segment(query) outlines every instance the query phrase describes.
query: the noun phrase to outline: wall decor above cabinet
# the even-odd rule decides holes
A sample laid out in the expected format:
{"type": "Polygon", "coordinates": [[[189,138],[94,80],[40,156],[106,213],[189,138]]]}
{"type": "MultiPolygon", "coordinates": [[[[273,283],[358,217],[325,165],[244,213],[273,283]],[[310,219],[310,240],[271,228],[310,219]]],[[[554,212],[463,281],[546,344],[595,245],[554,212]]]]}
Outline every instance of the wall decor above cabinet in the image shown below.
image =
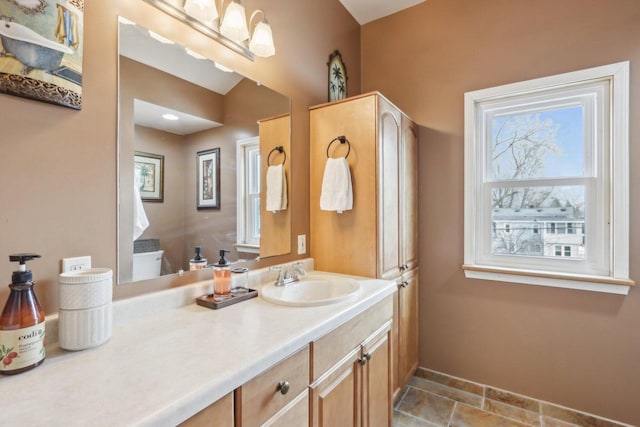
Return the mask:
{"type": "Polygon", "coordinates": [[[234,51],[253,61],[254,55],[260,57],[269,57],[275,55],[272,31],[264,12],[259,9],[253,12],[247,21],[245,8],[241,0],[144,0],[152,5],[210,37],[234,51]]]}

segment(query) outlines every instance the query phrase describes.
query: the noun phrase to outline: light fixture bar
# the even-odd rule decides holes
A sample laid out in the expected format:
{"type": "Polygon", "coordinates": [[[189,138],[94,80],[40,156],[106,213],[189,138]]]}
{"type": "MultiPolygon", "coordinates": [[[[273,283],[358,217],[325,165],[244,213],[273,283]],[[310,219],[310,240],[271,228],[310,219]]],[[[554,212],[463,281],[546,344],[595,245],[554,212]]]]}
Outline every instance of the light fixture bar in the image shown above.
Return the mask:
{"type": "Polygon", "coordinates": [[[161,10],[169,15],[186,23],[198,31],[217,41],[235,52],[244,56],[249,60],[254,61],[254,54],[246,47],[242,44],[233,41],[212,28],[187,15],[181,8],[177,8],[166,0],[143,0],[161,10]]]}

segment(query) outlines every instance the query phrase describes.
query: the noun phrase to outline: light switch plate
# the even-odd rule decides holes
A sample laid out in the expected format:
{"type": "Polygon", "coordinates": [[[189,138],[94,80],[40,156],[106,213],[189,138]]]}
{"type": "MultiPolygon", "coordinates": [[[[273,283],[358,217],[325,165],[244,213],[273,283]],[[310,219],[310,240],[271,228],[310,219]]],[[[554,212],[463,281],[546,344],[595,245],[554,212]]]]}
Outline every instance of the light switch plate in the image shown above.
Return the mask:
{"type": "Polygon", "coordinates": [[[83,256],[79,257],[69,258],[62,259],[62,273],[66,272],[87,269],[91,269],[91,256],[83,256]]]}
{"type": "Polygon", "coordinates": [[[297,252],[299,255],[306,254],[306,235],[298,235],[298,250],[297,252]]]}

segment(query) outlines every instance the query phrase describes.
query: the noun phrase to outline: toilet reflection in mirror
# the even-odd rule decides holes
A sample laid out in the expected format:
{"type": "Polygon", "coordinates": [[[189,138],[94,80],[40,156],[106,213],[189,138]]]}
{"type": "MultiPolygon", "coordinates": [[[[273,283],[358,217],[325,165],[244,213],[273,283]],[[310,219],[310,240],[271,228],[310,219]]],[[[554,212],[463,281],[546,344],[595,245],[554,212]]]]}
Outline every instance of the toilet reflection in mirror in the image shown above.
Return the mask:
{"type": "Polygon", "coordinates": [[[202,254],[212,265],[220,248],[230,250],[229,260],[234,260],[285,254],[290,251],[290,213],[282,214],[261,221],[264,188],[259,188],[259,198],[255,198],[255,186],[264,180],[265,155],[276,143],[290,148],[290,99],[235,72],[221,71],[213,62],[186,47],[153,38],[148,30],[138,25],[119,22],[119,156],[118,283],[126,283],[189,270],[189,262],[196,246],[202,247],[202,254]],[[220,148],[220,209],[197,210],[197,152],[220,148]],[[163,173],[155,175],[154,179],[162,179],[163,197],[155,201],[141,196],[134,175],[134,155],[137,151],[164,157],[163,173]],[[251,232],[269,236],[268,246],[260,237],[260,243],[243,241],[243,237],[251,232]],[[285,118],[284,132],[274,133],[270,126],[274,117],[285,118]],[[239,155],[239,150],[246,149],[247,141],[255,141],[258,150],[247,156],[239,155]],[[250,192],[243,187],[249,180],[254,190],[253,199],[248,199],[250,192]],[[275,233],[268,229],[274,225],[288,232],[275,233]],[[240,223],[248,216],[254,218],[251,223],[240,223]],[[246,214],[248,209],[253,209],[253,216],[246,214]],[[249,179],[237,174],[241,170],[249,179]]]}

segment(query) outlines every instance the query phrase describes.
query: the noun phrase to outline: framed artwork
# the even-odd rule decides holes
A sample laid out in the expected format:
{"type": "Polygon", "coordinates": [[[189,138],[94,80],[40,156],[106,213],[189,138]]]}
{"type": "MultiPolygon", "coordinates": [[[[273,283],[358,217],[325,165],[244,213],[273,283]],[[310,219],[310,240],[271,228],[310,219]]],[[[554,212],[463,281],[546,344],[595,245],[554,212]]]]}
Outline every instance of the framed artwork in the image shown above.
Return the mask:
{"type": "Polygon", "coordinates": [[[220,148],[211,149],[197,152],[197,209],[220,209],[220,148]]]}
{"type": "Polygon", "coordinates": [[[134,173],[136,185],[137,185],[143,202],[163,202],[164,156],[149,153],[139,152],[135,152],[134,159],[134,173]]]}
{"type": "Polygon", "coordinates": [[[336,50],[329,56],[328,67],[328,100],[331,101],[341,100],[347,97],[347,82],[348,78],[347,76],[346,67],[338,50],[336,50]]]}
{"type": "Polygon", "coordinates": [[[0,33],[2,44],[0,59],[0,92],[77,109],[81,109],[82,91],[83,31],[84,0],[58,0],[54,2],[42,0],[9,0],[0,2],[0,33]]]}

